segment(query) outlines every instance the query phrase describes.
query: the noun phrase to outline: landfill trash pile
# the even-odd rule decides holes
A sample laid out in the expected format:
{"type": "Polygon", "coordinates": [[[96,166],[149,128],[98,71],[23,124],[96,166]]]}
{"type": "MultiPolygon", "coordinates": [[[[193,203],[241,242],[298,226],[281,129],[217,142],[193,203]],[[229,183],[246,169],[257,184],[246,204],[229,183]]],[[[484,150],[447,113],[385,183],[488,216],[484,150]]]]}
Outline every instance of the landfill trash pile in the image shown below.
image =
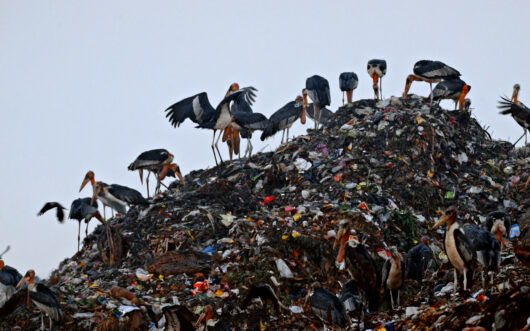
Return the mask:
{"type": "MultiPolygon", "coordinates": [[[[65,317],[55,328],[59,330],[189,330],[205,328],[212,330],[296,330],[319,329],[324,326],[347,329],[426,329],[445,330],[479,326],[489,329],[505,330],[524,327],[529,323],[530,273],[512,252],[511,245],[503,251],[501,269],[484,290],[477,280],[469,291],[452,296],[452,271],[443,252],[443,232],[430,229],[449,205],[459,206],[459,218],[482,225],[489,212],[504,210],[522,230],[529,226],[530,216],[529,153],[515,150],[510,143],[493,140],[469,112],[445,110],[436,105],[431,107],[423,98],[409,96],[406,100],[395,98],[380,101],[360,100],[341,108],[323,123],[324,128],[295,138],[272,152],[255,154],[248,162],[237,160],[211,169],[194,171],[185,176],[186,185],[175,182],[147,208],[135,207],[109,221],[114,232],[121,237],[121,261],[108,267],[101,258],[106,231],[101,225],[84,240],[83,250],[62,262],[46,282],[60,298],[65,317]],[[338,249],[332,247],[342,220],[354,220],[355,237],[364,238],[366,246],[380,269],[388,257],[385,252],[391,245],[404,254],[424,236],[432,238],[435,258],[421,283],[407,279],[401,291],[400,307],[391,311],[390,298],[384,297],[378,311],[368,311],[361,292],[349,293],[361,304],[345,312],[337,296],[351,277],[337,262],[338,249]]],[[[41,322],[32,309],[12,304],[25,302],[25,291],[20,291],[0,311],[0,328],[36,329],[41,322]]]]}

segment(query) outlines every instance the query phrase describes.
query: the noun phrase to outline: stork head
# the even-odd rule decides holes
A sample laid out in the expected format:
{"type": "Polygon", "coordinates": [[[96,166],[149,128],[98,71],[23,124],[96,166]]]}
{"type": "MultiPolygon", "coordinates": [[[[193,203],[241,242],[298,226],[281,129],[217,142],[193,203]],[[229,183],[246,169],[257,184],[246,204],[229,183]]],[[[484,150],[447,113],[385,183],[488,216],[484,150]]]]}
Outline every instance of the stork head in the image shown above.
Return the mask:
{"type": "Polygon", "coordinates": [[[185,181],[181,173],[179,166],[176,164],[168,164],[170,165],[165,165],[162,169],[159,176],[159,180],[163,180],[166,177],[169,170],[172,170],[183,184],[185,184],[185,181]]]}
{"type": "Polygon", "coordinates": [[[28,283],[32,284],[34,283],[35,272],[33,269],[29,269],[24,276],[16,286],[16,288],[18,288],[25,284],[26,282],[30,282],[28,283]]]}
{"type": "Polygon", "coordinates": [[[93,193],[90,204],[93,205],[95,200],[96,200],[98,195],[103,192],[103,185],[101,181],[97,181],[99,182],[96,182],[94,188],[93,193]]]}
{"type": "Polygon", "coordinates": [[[396,262],[402,262],[403,260],[403,256],[399,252],[396,246],[391,246],[389,250],[390,254],[391,254],[391,258],[396,262]]]}
{"type": "Polygon", "coordinates": [[[520,85],[519,84],[515,84],[513,88],[512,101],[517,104],[519,103],[518,98],[518,94],[520,89],[520,85]]]}
{"type": "Polygon", "coordinates": [[[405,89],[403,93],[403,98],[407,98],[406,97],[408,94],[410,88],[413,81],[418,80],[418,78],[413,74],[412,74],[407,77],[406,82],[405,89]]]}
{"type": "Polygon", "coordinates": [[[95,179],[94,172],[90,170],[90,171],[87,172],[81,185],[79,191],[80,192],[88,182],[92,182],[91,183],[93,186],[95,183],[95,179]]]}
{"type": "Polygon", "coordinates": [[[506,228],[504,224],[504,221],[499,219],[496,219],[491,229],[491,233],[493,233],[496,237],[498,239],[499,243],[503,244],[503,236],[506,236],[507,232],[506,228]]]}
{"type": "Polygon", "coordinates": [[[340,264],[344,259],[345,247],[347,243],[354,248],[359,242],[355,236],[350,236],[351,224],[349,221],[343,220],[345,221],[341,221],[339,230],[338,231],[334,242],[333,249],[340,245],[339,252],[337,260],[340,264]]]}
{"type": "Polygon", "coordinates": [[[456,218],[457,214],[457,212],[456,207],[452,206],[445,211],[445,215],[434,225],[432,229],[436,229],[446,223],[449,222],[449,227],[453,224],[456,218]]]}
{"type": "Polygon", "coordinates": [[[226,96],[227,96],[232,93],[239,90],[240,88],[238,83],[232,83],[229,88],[226,94],[226,96]]]}
{"type": "Polygon", "coordinates": [[[168,152],[168,157],[164,162],[164,164],[169,164],[173,161],[174,157],[174,155],[173,154],[168,152]]]}

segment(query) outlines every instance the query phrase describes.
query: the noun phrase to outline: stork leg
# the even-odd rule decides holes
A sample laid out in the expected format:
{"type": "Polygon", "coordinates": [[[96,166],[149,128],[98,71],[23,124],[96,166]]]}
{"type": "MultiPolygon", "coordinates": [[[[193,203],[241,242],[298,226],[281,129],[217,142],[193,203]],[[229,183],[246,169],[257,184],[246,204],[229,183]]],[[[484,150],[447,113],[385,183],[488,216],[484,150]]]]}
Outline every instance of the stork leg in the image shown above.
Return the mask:
{"type": "Polygon", "coordinates": [[[49,330],[52,331],[52,320],[50,316],[48,316],[49,318],[50,326],[49,330]]]}
{"type": "Polygon", "coordinates": [[[392,309],[394,309],[394,303],[393,296],[393,292],[392,290],[388,291],[390,292],[391,302],[392,309]]]}
{"type": "Polygon", "coordinates": [[[43,316],[44,314],[45,313],[41,312],[41,326],[40,330],[45,330],[44,321],[44,316],[43,316]]]}
{"type": "Polygon", "coordinates": [[[467,288],[467,270],[464,269],[463,275],[464,279],[464,292],[467,288]]]}
{"type": "Polygon", "coordinates": [[[315,130],[319,130],[318,129],[320,117],[320,107],[315,104],[314,105],[315,126],[315,130]]]}
{"type": "Polygon", "coordinates": [[[106,207],[107,206],[103,205],[104,212],[104,216],[103,216],[106,221],[106,207]]]}
{"type": "Polygon", "coordinates": [[[285,142],[287,143],[289,139],[289,131],[290,127],[288,127],[286,128],[287,132],[286,141],[285,142]]]}
{"type": "Polygon", "coordinates": [[[249,150],[248,157],[249,161],[251,159],[253,147],[251,141],[250,137],[249,139],[248,137],[248,142],[247,146],[249,146],[249,150]]]}
{"type": "Polygon", "coordinates": [[[212,143],[211,147],[213,152],[216,165],[218,165],[217,157],[215,151],[214,145],[216,133],[217,130],[215,128],[213,131],[213,136],[212,143]]]}
{"type": "MultiPolygon", "coordinates": [[[[220,132],[218,137],[215,143],[215,150],[217,151],[220,161],[220,163],[223,163],[222,156],[221,158],[221,154],[218,147],[218,143],[222,135],[224,130],[222,129],[220,129],[220,132]]],[[[215,151],[214,152],[215,154],[215,151]]]]}
{"type": "Polygon", "coordinates": [[[485,269],[481,268],[481,275],[482,287],[484,290],[485,286],[485,283],[484,270],[485,269]]]}
{"type": "Polygon", "coordinates": [[[81,221],[79,221],[78,224],[78,239],[77,252],[79,252],[80,246],[80,229],[81,221]]]}
{"type": "Polygon", "coordinates": [[[342,97],[343,107],[345,103],[344,102],[344,96],[345,92],[343,91],[342,90],[343,94],[342,92],[342,97]]]}
{"type": "Polygon", "coordinates": [[[281,144],[285,143],[284,142],[285,128],[282,130],[282,135],[281,144]]]}
{"type": "Polygon", "coordinates": [[[146,178],[147,194],[147,198],[149,198],[149,179],[150,171],[148,171],[148,174],[146,178]]]}
{"type": "Polygon", "coordinates": [[[397,302],[399,308],[400,305],[400,292],[398,288],[397,293],[397,302]]]}
{"type": "Polygon", "coordinates": [[[458,281],[456,267],[454,270],[454,292],[453,290],[454,295],[456,295],[457,287],[457,285],[458,281]]]}
{"type": "Polygon", "coordinates": [[[380,79],[380,86],[379,90],[380,100],[383,100],[382,93],[382,76],[380,79]]]}
{"type": "Polygon", "coordinates": [[[430,88],[430,100],[432,106],[433,100],[433,95],[432,86],[432,82],[429,82],[430,88]]]}

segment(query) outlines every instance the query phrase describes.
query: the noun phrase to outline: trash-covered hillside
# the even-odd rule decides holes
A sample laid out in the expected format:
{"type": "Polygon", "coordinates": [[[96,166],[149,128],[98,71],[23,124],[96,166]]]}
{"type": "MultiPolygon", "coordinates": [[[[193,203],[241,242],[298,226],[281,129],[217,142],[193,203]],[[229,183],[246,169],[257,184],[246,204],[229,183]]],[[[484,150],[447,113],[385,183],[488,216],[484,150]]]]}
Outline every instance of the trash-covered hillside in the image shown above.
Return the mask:
{"type": "MultiPolygon", "coordinates": [[[[59,330],[264,330],[370,329],[403,330],[460,330],[467,327],[476,330],[511,330],[528,328],[530,312],[530,271],[521,261],[530,249],[523,236],[513,239],[502,252],[501,268],[482,289],[478,270],[471,289],[452,295],[453,272],[443,251],[443,229],[430,230],[446,208],[455,205],[461,221],[482,224],[490,212],[504,210],[525,234],[530,220],[530,153],[523,149],[515,150],[509,142],[493,140],[471,112],[445,110],[436,105],[431,108],[422,98],[412,96],[407,99],[361,100],[338,109],[319,131],[310,130],[282,145],[274,152],[255,154],[250,161],[236,160],[211,169],[193,171],[186,176],[186,186],[176,182],[146,209],[135,207],[109,221],[114,233],[120,238],[121,256],[120,262],[110,267],[104,263],[101,252],[105,252],[104,227],[100,226],[86,238],[81,252],[62,262],[46,282],[59,297],[66,318],[53,328],[59,330]],[[394,245],[404,255],[425,236],[431,237],[435,257],[422,282],[406,279],[400,295],[400,306],[392,310],[389,297],[381,290],[381,302],[377,310],[370,311],[366,305],[348,317],[347,323],[341,326],[315,312],[309,297],[317,287],[339,295],[342,287],[351,277],[347,269],[341,269],[337,262],[338,247],[333,248],[340,223],[345,220],[354,222],[352,235],[362,239],[380,269],[387,258],[385,250],[394,245]],[[266,292],[261,301],[253,298],[258,291],[266,292]]],[[[0,309],[2,329],[36,329],[41,325],[37,309],[15,304],[25,302],[25,293],[12,297],[13,304],[0,309]]]]}

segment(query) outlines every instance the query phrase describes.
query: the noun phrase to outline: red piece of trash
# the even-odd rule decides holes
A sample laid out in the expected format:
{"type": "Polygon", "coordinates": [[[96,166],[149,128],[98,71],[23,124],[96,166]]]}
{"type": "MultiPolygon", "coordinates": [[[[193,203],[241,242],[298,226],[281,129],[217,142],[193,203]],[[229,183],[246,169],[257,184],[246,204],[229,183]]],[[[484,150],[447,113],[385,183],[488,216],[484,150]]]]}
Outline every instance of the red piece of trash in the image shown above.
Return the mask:
{"type": "Polygon", "coordinates": [[[276,199],[276,197],[274,196],[268,196],[263,199],[265,200],[259,203],[262,205],[266,205],[271,203],[275,201],[276,199]]]}
{"type": "Polygon", "coordinates": [[[285,208],[285,212],[291,212],[296,211],[296,208],[292,206],[286,206],[285,208]]]}

